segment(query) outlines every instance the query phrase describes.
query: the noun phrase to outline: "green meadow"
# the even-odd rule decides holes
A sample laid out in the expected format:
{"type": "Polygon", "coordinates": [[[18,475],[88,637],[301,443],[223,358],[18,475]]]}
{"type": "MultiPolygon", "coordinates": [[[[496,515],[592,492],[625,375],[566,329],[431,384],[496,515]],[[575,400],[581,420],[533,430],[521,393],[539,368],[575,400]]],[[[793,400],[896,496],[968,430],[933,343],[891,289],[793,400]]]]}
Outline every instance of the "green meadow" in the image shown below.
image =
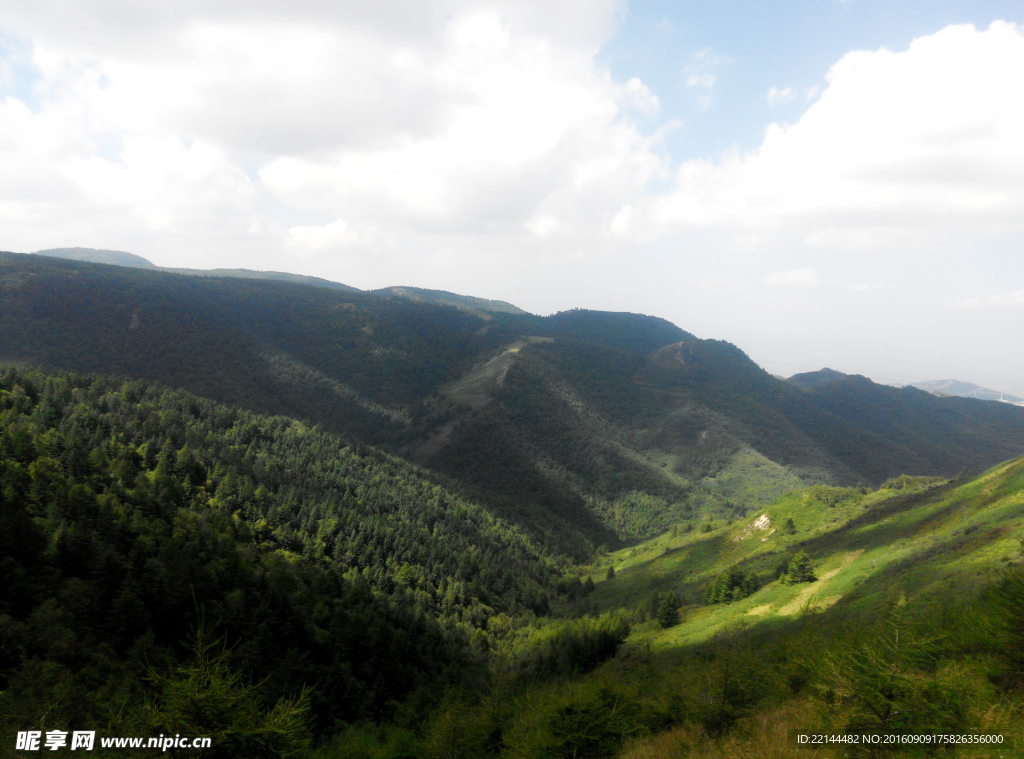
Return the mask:
{"type": "Polygon", "coordinates": [[[621,607],[641,609],[653,593],[676,592],[684,602],[685,623],[666,631],[643,623],[629,641],[668,647],[701,642],[732,626],[750,626],[836,606],[835,614],[871,609],[895,591],[926,599],[953,589],[967,594],[992,581],[1004,567],[1020,560],[1024,527],[1024,461],[1016,460],[999,466],[965,484],[922,477],[864,493],[854,488],[818,487],[794,491],[741,520],[688,523],[646,542],[606,555],[589,573],[596,584],[592,600],[602,612],[621,607]],[[733,603],[708,606],[701,603],[701,592],[719,574],[733,566],[771,578],[758,593],[733,603]],[[802,549],[811,557],[819,580],[798,585],[784,585],[774,580],[774,570],[784,559],[802,549]],[[606,580],[607,566],[615,567],[615,578],[606,580]],[[787,534],[786,520],[792,520],[796,532],[787,534]]]}
{"type": "MultiPolygon", "coordinates": [[[[904,748],[834,745],[795,754],[794,732],[922,734],[940,732],[1002,736],[1002,747],[937,747],[909,750],[912,756],[1014,756],[1013,741],[1020,747],[1024,699],[1024,574],[1021,569],[1024,528],[1024,458],[1002,463],[975,479],[897,478],[877,489],[813,487],[793,491],[742,519],[684,522],[654,539],[608,554],[580,572],[585,584],[595,584],[587,598],[597,619],[630,618],[632,630],[614,657],[590,672],[546,679],[498,678],[483,698],[448,700],[416,743],[417,756],[600,757],[659,759],[670,757],[902,756],[904,748]],[[761,588],[731,603],[705,603],[707,588],[729,570],[760,577],[761,588]],[[811,559],[816,580],[786,585],[776,577],[782,566],[801,551],[811,559]],[[680,599],[680,622],[667,628],[658,623],[656,601],[671,593],[680,599]]],[[[337,744],[322,756],[395,756],[385,744],[371,741],[356,753],[337,744]]]]}

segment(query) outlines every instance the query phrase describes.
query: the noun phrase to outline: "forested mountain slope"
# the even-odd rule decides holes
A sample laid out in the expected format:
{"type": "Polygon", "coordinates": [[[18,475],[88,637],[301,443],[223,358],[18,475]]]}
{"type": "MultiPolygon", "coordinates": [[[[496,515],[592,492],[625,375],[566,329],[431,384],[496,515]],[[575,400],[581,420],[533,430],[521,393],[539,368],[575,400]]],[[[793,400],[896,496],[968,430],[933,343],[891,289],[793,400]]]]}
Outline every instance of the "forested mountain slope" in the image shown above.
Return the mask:
{"type": "Polygon", "coordinates": [[[418,403],[441,384],[465,373],[482,353],[502,345],[509,336],[480,329],[482,321],[457,310],[284,283],[253,280],[202,278],[12,254],[0,254],[0,357],[8,361],[35,363],[78,371],[114,373],[162,381],[223,402],[240,404],[255,410],[312,419],[365,440],[377,441],[401,435],[411,417],[423,413],[418,403]]]}
{"type": "MultiPolygon", "coordinates": [[[[146,259],[130,253],[86,248],[63,248],[38,251],[34,254],[71,260],[147,269],[200,277],[252,279],[288,282],[347,292],[361,292],[358,288],[318,277],[281,272],[243,269],[200,269],[165,267],[156,266],[146,259]]],[[[449,292],[410,287],[391,287],[370,292],[383,297],[397,297],[419,302],[456,306],[464,310],[480,312],[500,311],[514,313],[526,313],[513,305],[505,302],[459,295],[449,292]]]]}
{"type": "Polygon", "coordinates": [[[549,554],[520,530],[451,492],[437,478],[402,461],[290,419],[261,416],[139,381],[57,375],[9,368],[0,372],[0,722],[7,728],[32,726],[44,711],[50,728],[123,720],[126,703],[138,708],[152,691],[145,672],[186,656],[191,636],[202,627],[230,651],[230,666],[261,686],[256,696],[270,703],[316,685],[308,698],[316,731],[329,729],[337,721],[386,718],[419,687],[425,694],[444,687],[448,673],[465,679],[475,668],[471,637],[486,641],[487,621],[502,614],[543,614],[580,596],[580,582],[564,582],[565,560],[549,554]]]}
{"type": "Polygon", "coordinates": [[[14,254],[0,254],[0,362],[141,377],[263,413],[289,415],[379,447],[445,474],[463,494],[524,528],[556,550],[582,558],[599,545],[651,534],[674,522],[706,514],[739,516],[805,482],[870,485],[903,473],[946,475],[978,470],[1024,451],[1024,408],[878,386],[863,378],[839,375],[806,390],[770,376],[733,345],[697,338],[664,320],[646,316],[576,310],[543,317],[506,310],[485,311],[488,301],[466,301],[458,307],[409,300],[398,293],[341,292],[284,282],[196,277],[14,254]]]}
{"type": "Polygon", "coordinates": [[[768,375],[734,346],[710,340],[664,348],[653,362],[665,387],[673,385],[739,425],[737,435],[776,461],[800,468],[830,472],[838,484],[856,484],[856,480],[873,485],[903,473],[953,476],[962,468],[976,474],[997,462],[1024,453],[1024,416],[1017,407],[962,398],[937,398],[914,388],[896,388],[877,384],[862,376],[847,376],[804,392],[768,375]]]}
{"type": "Polygon", "coordinates": [[[470,483],[497,483],[523,500],[567,502],[575,497],[599,514],[622,535],[643,535],[705,513],[736,517],[806,482],[874,485],[903,473],[953,476],[963,469],[976,472],[993,463],[1024,452],[1024,414],[1016,407],[957,398],[936,398],[918,390],[883,387],[862,378],[848,378],[808,393],[770,376],[733,345],[713,340],[686,340],[645,355],[561,341],[526,343],[493,386],[488,403],[455,424],[446,445],[431,454],[430,465],[470,483]]]}

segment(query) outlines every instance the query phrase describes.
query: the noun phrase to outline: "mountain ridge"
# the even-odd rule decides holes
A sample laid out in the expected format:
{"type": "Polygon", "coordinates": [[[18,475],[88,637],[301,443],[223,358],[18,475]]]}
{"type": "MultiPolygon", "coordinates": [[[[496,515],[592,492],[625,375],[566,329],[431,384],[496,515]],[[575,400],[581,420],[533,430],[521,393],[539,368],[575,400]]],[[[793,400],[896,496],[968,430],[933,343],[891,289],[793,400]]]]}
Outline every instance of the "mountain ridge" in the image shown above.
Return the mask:
{"type": "Polygon", "coordinates": [[[903,473],[950,476],[965,468],[973,472],[1022,452],[1024,409],[963,398],[937,398],[917,389],[886,388],[861,377],[845,377],[808,392],[771,376],[730,343],[698,338],[661,318],[575,309],[546,317],[510,312],[475,313],[449,305],[267,280],[200,277],[19,254],[0,254],[0,362],[145,378],[254,411],[301,419],[432,468],[499,515],[573,556],[584,557],[597,547],[642,538],[670,524],[705,514],[737,517],[802,483],[875,484],[903,473]]]}
{"type": "Polygon", "coordinates": [[[952,379],[942,380],[914,382],[910,386],[935,394],[974,398],[981,400],[1001,401],[1019,404],[1024,403],[1024,398],[982,387],[973,383],[952,379]]]}
{"type": "MultiPolygon", "coordinates": [[[[220,277],[279,281],[349,292],[365,292],[349,285],[318,277],[284,272],[241,269],[204,269],[161,267],[138,255],[121,251],[77,247],[52,249],[36,251],[31,254],[109,265],[149,269],[197,277],[220,277]]],[[[367,292],[386,297],[403,297],[413,301],[451,305],[466,310],[484,312],[495,311],[515,313],[527,313],[512,304],[500,301],[460,295],[450,292],[411,287],[389,287],[367,292]]]]}

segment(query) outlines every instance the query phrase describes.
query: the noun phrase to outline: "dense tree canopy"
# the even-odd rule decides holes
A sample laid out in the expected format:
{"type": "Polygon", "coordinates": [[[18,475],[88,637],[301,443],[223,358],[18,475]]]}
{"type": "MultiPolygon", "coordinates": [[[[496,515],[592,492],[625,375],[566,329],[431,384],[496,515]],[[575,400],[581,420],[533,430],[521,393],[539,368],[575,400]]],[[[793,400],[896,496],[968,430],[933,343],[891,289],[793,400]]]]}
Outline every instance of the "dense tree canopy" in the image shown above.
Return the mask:
{"type": "Polygon", "coordinates": [[[443,683],[446,670],[473,668],[469,637],[497,613],[546,613],[554,603],[572,603],[561,564],[520,533],[409,464],[289,419],[262,417],[137,381],[84,378],[10,369],[0,373],[0,681],[9,715],[29,715],[46,700],[58,703],[66,719],[102,714],[114,696],[134,699],[146,691],[146,665],[189,656],[188,639],[200,625],[224,641],[232,667],[258,682],[269,704],[316,684],[310,698],[313,718],[321,730],[338,719],[381,718],[416,689],[443,683]]]}

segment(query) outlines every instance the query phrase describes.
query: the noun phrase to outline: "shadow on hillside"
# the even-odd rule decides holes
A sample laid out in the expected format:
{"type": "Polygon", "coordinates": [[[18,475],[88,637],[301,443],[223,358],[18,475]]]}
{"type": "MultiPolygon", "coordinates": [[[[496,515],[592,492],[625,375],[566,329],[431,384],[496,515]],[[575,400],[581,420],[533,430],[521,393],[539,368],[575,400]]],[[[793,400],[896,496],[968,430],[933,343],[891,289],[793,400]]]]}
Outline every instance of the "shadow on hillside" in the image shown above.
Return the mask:
{"type": "MultiPolygon", "coordinates": [[[[877,615],[878,604],[903,593],[926,603],[950,585],[977,585],[995,578],[995,571],[960,575],[949,572],[949,565],[1007,536],[1012,527],[1004,522],[1015,519],[1012,512],[986,524],[968,524],[961,528],[949,524],[960,514],[982,508],[971,498],[958,498],[947,504],[938,505],[949,493],[965,483],[958,481],[927,490],[898,496],[864,512],[842,526],[785,549],[737,561],[739,570],[757,572],[766,580],[765,573],[785,554],[802,549],[818,564],[835,555],[896,545],[928,533],[931,544],[912,547],[909,555],[890,560],[862,578],[831,607],[809,615],[820,622],[836,619],[847,620],[866,614],[870,619],[877,615]],[[907,514],[924,506],[932,506],[921,513],[907,514]]],[[[713,565],[726,547],[726,535],[719,535],[654,556],[615,577],[616,587],[600,588],[596,601],[634,607],[658,593],[674,590],[689,605],[699,605],[708,583],[707,576],[695,577],[703,568],[713,565]]],[[[745,619],[735,627],[771,636],[785,633],[794,622],[794,617],[769,616],[745,619]]]]}
{"type": "Polygon", "coordinates": [[[614,604],[622,606],[631,606],[646,599],[655,592],[662,593],[669,590],[682,591],[684,599],[689,601],[699,583],[684,578],[680,580],[675,570],[680,564],[695,569],[713,563],[725,547],[725,535],[718,535],[687,546],[675,547],[632,566],[617,575],[611,586],[603,582],[595,592],[594,600],[600,604],[614,604]],[[653,568],[653,564],[667,558],[679,562],[673,570],[662,572],[653,568]]]}

